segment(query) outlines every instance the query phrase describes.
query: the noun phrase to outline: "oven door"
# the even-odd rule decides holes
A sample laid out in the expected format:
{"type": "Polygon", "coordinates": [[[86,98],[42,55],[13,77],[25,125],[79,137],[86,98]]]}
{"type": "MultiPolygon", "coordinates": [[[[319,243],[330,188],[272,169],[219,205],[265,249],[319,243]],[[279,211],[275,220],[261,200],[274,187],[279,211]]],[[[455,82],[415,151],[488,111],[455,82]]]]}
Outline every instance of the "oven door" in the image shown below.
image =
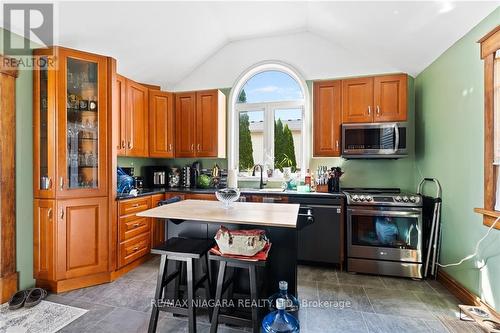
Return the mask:
{"type": "Polygon", "coordinates": [[[347,158],[397,158],[406,156],[408,152],[407,145],[407,123],[380,123],[346,124],[342,124],[342,157],[347,158]]]}
{"type": "Polygon", "coordinates": [[[351,207],[347,210],[347,225],[348,257],[352,258],[375,259],[382,260],[415,262],[422,262],[422,212],[421,208],[369,207],[351,207]]]}

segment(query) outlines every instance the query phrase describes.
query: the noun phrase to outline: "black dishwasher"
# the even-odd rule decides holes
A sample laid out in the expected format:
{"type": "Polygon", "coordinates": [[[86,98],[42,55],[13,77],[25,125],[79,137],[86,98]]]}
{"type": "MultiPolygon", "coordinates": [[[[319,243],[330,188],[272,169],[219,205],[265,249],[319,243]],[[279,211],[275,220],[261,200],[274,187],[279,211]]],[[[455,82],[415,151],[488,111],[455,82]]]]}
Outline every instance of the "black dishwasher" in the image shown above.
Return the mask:
{"type": "Polygon", "coordinates": [[[342,266],[343,256],[343,242],[344,238],[343,217],[343,197],[339,196],[325,197],[314,197],[307,195],[303,196],[289,196],[289,203],[298,203],[303,207],[311,207],[314,218],[314,223],[298,231],[298,260],[302,262],[337,264],[342,266]]]}

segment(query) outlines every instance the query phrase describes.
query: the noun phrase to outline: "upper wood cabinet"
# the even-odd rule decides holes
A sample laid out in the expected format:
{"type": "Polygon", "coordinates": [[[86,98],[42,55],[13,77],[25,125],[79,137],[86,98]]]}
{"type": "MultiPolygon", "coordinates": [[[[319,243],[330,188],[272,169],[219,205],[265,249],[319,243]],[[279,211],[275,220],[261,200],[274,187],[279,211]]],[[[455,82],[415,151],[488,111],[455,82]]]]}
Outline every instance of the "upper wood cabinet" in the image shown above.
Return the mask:
{"type": "Polygon", "coordinates": [[[172,93],[155,90],[149,90],[149,156],[154,157],[159,157],[170,158],[174,157],[174,104],[174,98],[172,93]]]}
{"type": "Polygon", "coordinates": [[[341,152],[340,144],[341,138],[341,126],[342,80],[335,81],[322,81],[314,82],[313,91],[314,96],[313,117],[314,136],[313,143],[313,155],[326,157],[335,156],[340,156],[341,152]]]}
{"type": "Polygon", "coordinates": [[[175,129],[176,145],[175,153],[176,157],[191,157],[196,156],[195,152],[196,130],[196,92],[188,92],[186,93],[179,93],[175,95],[175,120],[176,124],[175,129]]]}
{"type": "Polygon", "coordinates": [[[407,75],[403,74],[394,75],[378,76],[374,78],[374,105],[375,109],[374,118],[374,122],[397,121],[405,121],[407,118],[407,75]]]}
{"type": "Polygon", "coordinates": [[[348,79],[342,81],[343,90],[342,103],[342,122],[347,123],[378,122],[407,121],[407,74],[396,74],[394,75],[389,75],[348,79]]]}
{"type": "Polygon", "coordinates": [[[124,156],[126,155],[127,142],[126,121],[126,83],[127,79],[123,76],[116,74],[116,88],[114,93],[115,103],[117,110],[113,112],[115,112],[117,121],[119,126],[118,132],[118,139],[117,154],[124,156]]]}
{"type": "Polygon", "coordinates": [[[176,126],[175,157],[216,157],[223,158],[226,154],[226,101],[225,96],[220,90],[207,90],[209,91],[186,92],[176,94],[175,120],[176,126]]]}
{"type": "Polygon", "coordinates": [[[149,120],[148,113],[148,88],[131,80],[127,80],[126,87],[126,94],[127,98],[126,109],[126,133],[127,139],[126,156],[147,157],[149,152],[148,141],[149,140],[148,129],[149,120]]]}
{"type": "Polygon", "coordinates": [[[342,81],[343,92],[342,97],[342,121],[347,123],[356,122],[373,122],[373,78],[361,78],[347,79],[342,81]]]}
{"type": "Polygon", "coordinates": [[[54,57],[46,55],[47,50],[37,50],[33,53],[43,59],[38,63],[53,64],[49,67],[35,67],[34,81],[34,198],[61,198],[106,196],[108,189],[107,179],[108,171],[107,137],[108,109],[107,89],[108,85],[108,57],[64,48],[53,48],[54,57]]]}

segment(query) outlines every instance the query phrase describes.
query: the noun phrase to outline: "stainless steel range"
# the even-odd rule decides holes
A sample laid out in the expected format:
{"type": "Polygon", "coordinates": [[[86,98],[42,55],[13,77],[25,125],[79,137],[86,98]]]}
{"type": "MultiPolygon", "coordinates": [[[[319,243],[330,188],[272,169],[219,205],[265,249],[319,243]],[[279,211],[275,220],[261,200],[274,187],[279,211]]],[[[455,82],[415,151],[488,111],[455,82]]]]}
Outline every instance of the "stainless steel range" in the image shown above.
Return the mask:
{"type": "Polygon", "coordinates": [[[347,198],[347,237],[348,271],[355,272],[418,278],[422,278],[423,247],[422,232],[423,221],[422,214],[422,197],[416,194],[406,193],[401,193],[399,189],[350,189],[345,191],[347,198]]]}

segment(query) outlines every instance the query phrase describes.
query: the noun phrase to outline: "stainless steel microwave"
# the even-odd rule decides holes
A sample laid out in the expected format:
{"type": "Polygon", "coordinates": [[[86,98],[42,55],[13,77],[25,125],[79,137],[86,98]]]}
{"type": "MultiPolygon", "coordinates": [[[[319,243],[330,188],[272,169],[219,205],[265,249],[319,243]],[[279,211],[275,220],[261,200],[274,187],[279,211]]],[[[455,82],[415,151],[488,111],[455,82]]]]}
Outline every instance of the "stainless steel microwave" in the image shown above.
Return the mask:
{"type": "Polygon", "coordinates": [[[366,123],[342,124],[342,157],[348,159],[361,158],[365,159],[380,158],[396,159],[407,156],[408,152],[407,141],[408,127],[407,123],[401,122],[393,122],[389,123],[366,123]]]}

